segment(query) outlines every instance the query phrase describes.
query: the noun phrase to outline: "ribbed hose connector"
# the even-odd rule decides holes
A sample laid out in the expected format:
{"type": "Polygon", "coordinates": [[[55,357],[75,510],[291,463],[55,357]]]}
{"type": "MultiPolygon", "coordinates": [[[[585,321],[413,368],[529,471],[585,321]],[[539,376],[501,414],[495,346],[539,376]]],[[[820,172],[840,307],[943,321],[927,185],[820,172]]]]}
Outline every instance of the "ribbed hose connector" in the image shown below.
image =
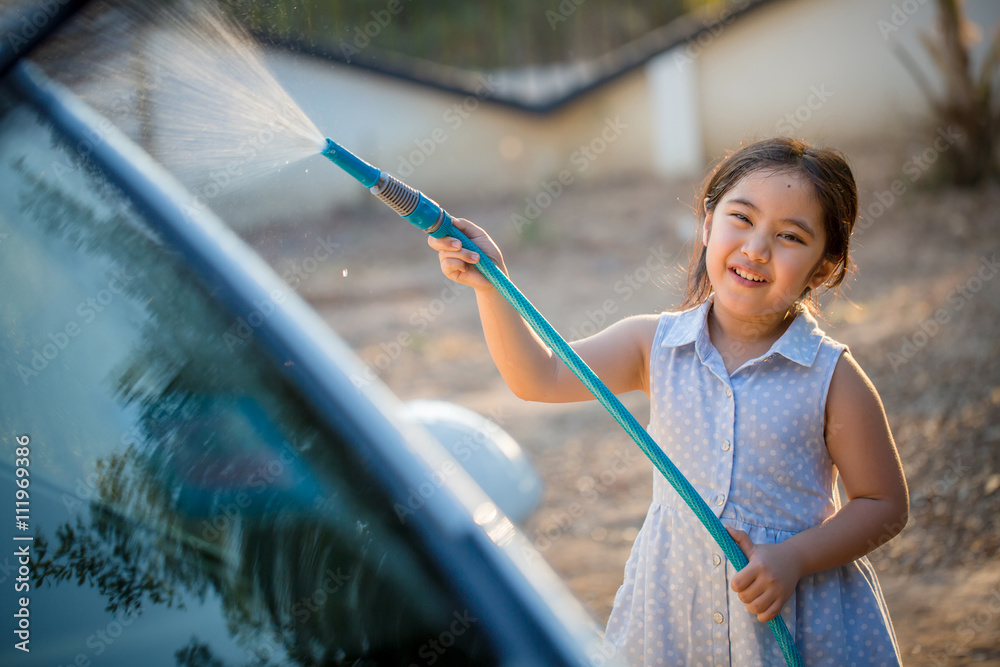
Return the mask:
{"type": "Polygon", "coordinates": [[[391,175],[381,171],[378,182],[370,188],[370,192],[377,196],[402,217],[408,216],[415,211],[421,196],[420,192],[400,181],[391,175]]]}

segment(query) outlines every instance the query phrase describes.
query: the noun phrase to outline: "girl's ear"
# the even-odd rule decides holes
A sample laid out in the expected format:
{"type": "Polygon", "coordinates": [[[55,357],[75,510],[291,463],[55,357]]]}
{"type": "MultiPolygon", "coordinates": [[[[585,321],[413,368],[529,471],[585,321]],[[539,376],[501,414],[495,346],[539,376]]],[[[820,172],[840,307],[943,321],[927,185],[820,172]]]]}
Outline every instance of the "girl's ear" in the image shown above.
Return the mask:
{"type": "Polygon", "coordinates": [[[703,245],[707,247],[710,235],[710,230],[711,230],[713,211],[707,211],[703,225],[703,230],[702,241],[703,245]]]}
{"type": "Polygon", "coordinates": [[[808,287],[814,290],[826,282],[832,275],[836,268],[838,263],[825,258],[816,269],[813,274],[808,283],[808,287]]]}

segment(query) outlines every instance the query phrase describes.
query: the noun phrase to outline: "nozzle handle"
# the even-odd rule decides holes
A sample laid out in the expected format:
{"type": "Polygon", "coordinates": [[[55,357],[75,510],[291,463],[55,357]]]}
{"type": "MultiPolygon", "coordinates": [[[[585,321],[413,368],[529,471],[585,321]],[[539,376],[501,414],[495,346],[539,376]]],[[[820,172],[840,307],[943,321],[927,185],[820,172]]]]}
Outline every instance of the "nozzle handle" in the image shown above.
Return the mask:
{"type": "Polygon", "coordinates": [[[327,138],[327,147],[321,153],[361,183],[407,221],[431,235],[439,238],[453,234],[452,217],[441,206],[418,190],[404,183],[395,177],[365,162],[332,140],[327,138]]]}
{"type": "Polygon", "coordinates": [[[369,190],[407,221],[431,235],[439,238],[450,234],[453,228],[451,223],[452,217],[439,204],[422,193],[385,172],[381,172],[378,183],[369,190]]]}

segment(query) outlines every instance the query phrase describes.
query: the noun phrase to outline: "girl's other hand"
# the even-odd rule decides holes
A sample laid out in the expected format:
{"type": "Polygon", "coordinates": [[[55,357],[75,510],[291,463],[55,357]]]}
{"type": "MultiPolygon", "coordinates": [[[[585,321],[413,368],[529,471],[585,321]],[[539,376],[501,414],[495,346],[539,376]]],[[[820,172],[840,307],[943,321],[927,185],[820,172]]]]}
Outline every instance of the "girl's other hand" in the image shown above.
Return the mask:
{"type": "MultiPolygon", "coordinates": [[[[449,236],[440,238],[428,236],[428,245],[438,252],[441,269],[446,277],[458,283],[470,286],[477,290],[491,288],[491,284],[474,266],[480,259],[478,253],[465,249],[457,239],[449,236]]],[[[507,273],[500,250],[484,230],[466,219],[454,218],[453,225],[462,232],[485,253],[489,256],[506,276],[507,273]]]]}
{"type": "Polygon", "coordinates": [[[801,564],[797,555],[787,544],[765,545],[756,545],[746,532],[726,527],[728,531],[749,560],[748,564],[732,578],[731,587],[750,612],[756,614],[759,622],[766,622],[778,616],[785,603],[789,600],[801,576],[801,564]]]}

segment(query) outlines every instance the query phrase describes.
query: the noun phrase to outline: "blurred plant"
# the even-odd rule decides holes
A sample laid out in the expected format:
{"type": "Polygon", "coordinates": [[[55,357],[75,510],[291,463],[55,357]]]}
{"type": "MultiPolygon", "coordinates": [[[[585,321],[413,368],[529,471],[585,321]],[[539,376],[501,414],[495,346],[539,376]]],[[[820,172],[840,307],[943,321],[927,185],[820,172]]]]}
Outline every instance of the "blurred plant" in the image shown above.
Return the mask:
{"type": "Polygon", "coordinates": [[[935,127],[954,127],[963,138],[950,150],[941,154],[939,180],[960,185],[974,185],[988,179],[1000,180],[1000,79],[1000,25],[996,30],[980,65],[975,73],[970,52],[972,46],[982,40],[982,31],[965,15],[964,0],[936,0],[939,13],[934,34],[922,33],[921,38],[943,81],[944,93],[936,96],[910,59],[903,60],[929,100],[935,117],[935,127]]]}
{"type": "Polygon", "coordinates": [[[324,47],[335,53],[364,50],[368,60],[376,59],[376,52],[398,54],[462,68],[499,68],[541,65],[596,58],[625,45],[689,13],[711,16],[725,9],[745,9],[746,0],[516,0],[439,0],[430,4],[404,0],[254,0],[249,3],[228,3],[257,36],[301,44],[311,48],[324,47]]]}

